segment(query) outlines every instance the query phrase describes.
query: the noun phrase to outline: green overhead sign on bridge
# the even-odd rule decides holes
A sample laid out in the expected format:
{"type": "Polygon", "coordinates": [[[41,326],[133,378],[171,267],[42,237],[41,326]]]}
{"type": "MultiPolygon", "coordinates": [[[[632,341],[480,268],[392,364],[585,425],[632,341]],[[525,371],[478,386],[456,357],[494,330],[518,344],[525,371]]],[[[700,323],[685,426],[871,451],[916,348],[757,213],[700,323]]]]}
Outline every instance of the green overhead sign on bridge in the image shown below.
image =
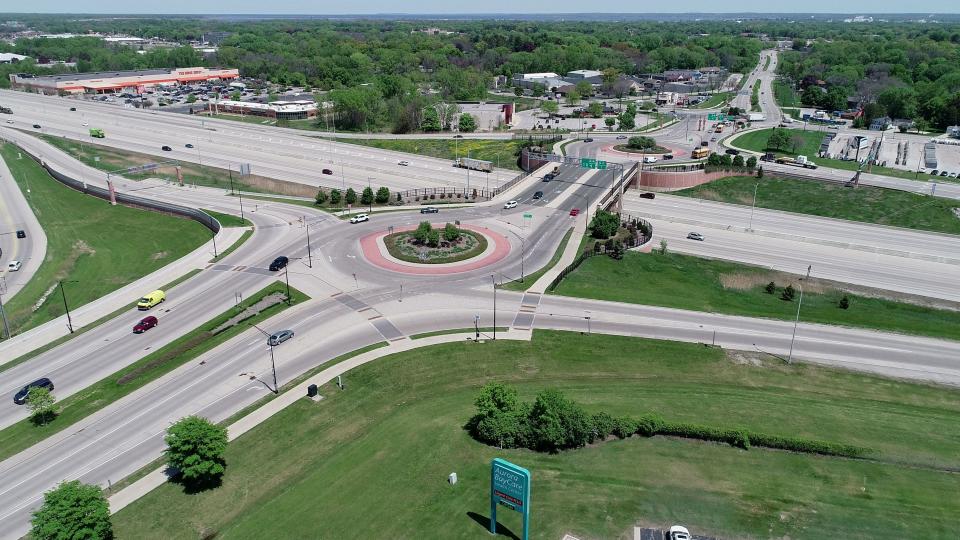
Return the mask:
{"type": "Polygon", "coordinates": [[[591,158],[580,158],[580,165],[582,168],[606,170],[607,168],[607,162],[602,160],[598,160],[591,158]]]}

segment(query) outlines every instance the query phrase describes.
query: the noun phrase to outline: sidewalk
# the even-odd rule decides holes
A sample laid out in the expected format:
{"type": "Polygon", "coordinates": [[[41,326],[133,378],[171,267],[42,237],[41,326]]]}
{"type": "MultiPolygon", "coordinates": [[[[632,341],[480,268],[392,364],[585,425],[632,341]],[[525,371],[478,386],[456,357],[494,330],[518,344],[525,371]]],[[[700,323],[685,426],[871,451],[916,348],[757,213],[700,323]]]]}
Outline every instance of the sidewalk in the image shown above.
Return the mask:
{"type": "MultiPolygon", "coordinates": [[[[438,344],[463,342],[474,337],[472,332],[433,336],[416,340],[405,339],[393,342],[389,345],[366,352],[333,365],[292,388],[228,426],[228,440],[232,441],[259,425],[289,406],[306,397],[307,388],[313,383],[320,387],[355,368],[386,356],[414,349],[438,344]]],[[[165,464],[108,498],[111,513],[115,513],[144,496],[154,489],[164,484],[168,480],[165,464]]],[[[520,340],[530,340],[533,334],[529,331],[511,331],[500,333],[501,339],[520,340]]],[[[318,406],[323,406],[321,401],[318,406]]]]}
{"type": "MultiPolygon", "coordinates": [[[[139,298],[146,292],[157,289],[196,269],[204,269],[213,257],[211,242],[206,242],[192,252],[144,277],[106,295],[71,311],[71,320],[75,331],[129,304],[139,298]]],[[[57,318],[0,343],[0,356],[6,360],[14,359],[69,334],[65,315],[57,318]]],[[[223,228],[216,236],[218,250],[222,251],[227,249],[240,239],[246,228],[223,228]]]]}

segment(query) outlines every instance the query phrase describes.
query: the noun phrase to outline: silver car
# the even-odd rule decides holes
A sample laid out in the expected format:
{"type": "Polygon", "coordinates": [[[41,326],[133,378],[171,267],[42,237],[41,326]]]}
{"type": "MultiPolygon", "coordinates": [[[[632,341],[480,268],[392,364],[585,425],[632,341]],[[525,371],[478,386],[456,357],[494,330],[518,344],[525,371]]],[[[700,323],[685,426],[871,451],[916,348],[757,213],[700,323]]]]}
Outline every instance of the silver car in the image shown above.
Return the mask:
{"type": "Polygon", "coordinates": [[[283,330],[273,334],[268,338],[267,343],[270,346],[276,346],[280,344],[285,341],[294,337],[294,332],[291,330],[283,330]]]}

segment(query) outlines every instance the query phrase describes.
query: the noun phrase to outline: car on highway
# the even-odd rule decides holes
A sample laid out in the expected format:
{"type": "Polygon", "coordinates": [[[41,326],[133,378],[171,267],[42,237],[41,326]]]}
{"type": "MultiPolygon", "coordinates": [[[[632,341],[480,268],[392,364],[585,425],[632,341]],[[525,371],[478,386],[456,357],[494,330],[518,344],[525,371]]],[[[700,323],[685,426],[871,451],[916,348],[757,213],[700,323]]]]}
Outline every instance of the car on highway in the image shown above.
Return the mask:
{"type": "Polygon", "coordinates": [[[8,124],[12,124],[15,122],[12,120],[7,120],[6,123],[8,124]]]}
{"type": "Polygon", "coordinates": [[[551,173],[546,173],[548,174],[545,174],[542,180],[544,182],[548,182],[555,178],[555,175],[551,173]]]}
{"type": "Polygon", "coordinates": [[[639,195],[640,198],[651,199],[655,199],[655,193],[651,192],[646,192],[639,195]]]}
{"type": "Polygon", "coordinates": [[[165,302],[165,293],[161,290],[155,290],[140,299],[137,304],[138,310],[147,310],[160,303],[165,302]]]}
{"type": "Polygon", "coordinates": [[[30,391],[34,388],[47,388],[51,393],[54,389],[54,385],[49,378],[42,378],[28,384],[15,394],[13,400],[15,404],[22,405],[26,403],[30,391]]]}
{"type": "Polygon", "coordinates": [[[618,140],[626,140],[628,137],[625,135],[620,135],[615,138],[618,140]]]}
{"type": "Polygon", "coordinates": [[[169,146],[165,145],[161,147],[162,151],[172,151],[172,148],[169,146]]]}
{"type": "Polygon", "coordinates": [[[21,267],[22,263],[18,260],[13,260],[8,263],[7,267],[7,271],[10,272],[18,271],[21,267]]]}
{"type": "Polygon", "coordinates": [[[571,208],[569,215],[575,217],[579,215],[580,211],[580,209],[578,208],[573,208],[572,210],[571,208]]]}
{"type": "Polygon", "coordinates": [[[658,160],[656,157],[652,156],[644,156],[642,162],[648,164],[657,162],[658,160]]]}
{"type": "Polygon", "coordinates": [[[543,191],[536,191],[533,195],[532,199],[537,200],[542,199],[543,195],[543,191]]]}
{"type": "Polygon", "coordinates": [[[427,206],[420,209],[420,213],[422,214],[439,213],[439,209],[435,207],[431,206],[427,206]]]}
{"type": "Polygon", "coordinates": [[[512,209],[517,207],[519,202],[515,200],[511,200],[504,204],[503,208],[506,209],[512,209]]]}
{"type": "Polygon", "coordinates": [[[69,111],[74,112],[77,110],[76,107],[70,107],[69,111]]]}
{"type": "Polygon", "coordinates": [[[41,129],[41,126],[38,124],[33,124],[33,126],[32,127],[36,129],[41,129]]]}
{"type": "Polygon", "coordinates": [[[186,143],[188,144],[185,144],[185,148],[191,149],[194,148],[194,145],[190,143],[186,143]]]}
{"type": "Polygon", "coordinates": [[[85,127],[89,126],[89,123],[87,122],[82,122],[82,126],[85,127]]]}
{"type": "Polygon", "coordinates": [[[357,215],[350,218],[350,223],[354,224],[369,221],[369,217],[368,214],[357,214],[357,215]]]}
{"type": "Polygon", "coordinates": [[[733,156],[739,155],[741,153],[737,150],[733,149],[728,149],[724,152],[727,154],[733,156]]]}
{"type": "Polygon", "coordinates": [[[158,319],[154,316],[147,316],[138,322],[133,328],[133,334],[140,334],[158,325],[158,319]]]}
{"type": "Polygon", "coordinates": [[[463,136],[459,134],[457,135],[456,135],[452,138],[458,139],[462,139],[463,137],[463,136]]]}
{"type": "Polygon", "coordinates": [[[587,138],[582,141],[585,143],[590,143],[594,142],[594,139],[592,138],[587,138]]]}
{"type": "Polygon", "coordinates": [[[400,166],[409,166],[410,164],[410,162],[405,160],[402,160],[398,162],[399,167],[400,166]]]}
{"type": "Polygon", "coordinates": [[[701,233],[693,232],[689,232],[686,238],[689,239],[699,241],[704,241],[704,237],[701,233]]]}
{"type": "Polygon", "coordinates": [[[322,169],[322,174],[327,175],[332,175],[333,173],[334,172],[330,169],[322,169]]]}
{"type": "Polygon", "coordinates": [[[715,137],[711,137],[710,141],[712,142],[716,142],[717,140],[717,138],[715,137]]]}
{"type": "Polygon", "coordinates": [[[285,256],[278,256],[270,263],[269,268],[270,271],[278,271],[283,268],[287,266],[289,259],[285,256]]]}
{"type": "Polygon", "coordinates": [[[295,336],[293,330],[283,330],[273,334],[268,337],[267,344],[270,346],[276,346],[287,340],[288,340],[295,336]]]}

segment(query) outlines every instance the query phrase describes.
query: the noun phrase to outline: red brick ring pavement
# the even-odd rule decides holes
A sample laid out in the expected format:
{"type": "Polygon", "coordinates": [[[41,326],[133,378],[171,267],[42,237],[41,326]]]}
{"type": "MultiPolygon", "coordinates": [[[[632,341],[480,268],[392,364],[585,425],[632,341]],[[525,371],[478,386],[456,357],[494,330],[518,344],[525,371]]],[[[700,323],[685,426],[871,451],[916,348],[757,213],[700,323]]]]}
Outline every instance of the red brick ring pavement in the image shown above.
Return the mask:
{"type": "MultiPolygon", "coordinates": [[[[391,271],[410,274],[427,275],[443,275],[467,272],[481,268],[497,262],[505,258],[511,250],[509,240],[503,235],[494,232],[489,229],[466,225],[460,227],[485,236],[488,242],[494,244],[494,249],[486,255],[481,258],[467,262],[444,264],[421,264],[395,260],[385,257],[381,252],[378,241],[389,233],[381,231],[370,234],[359,239],[363,255],[367,261],[374,265],[391,271]]],[[[395,227],[394,232],[402,232],[416,229],[414,227],[395,227]]]]}

